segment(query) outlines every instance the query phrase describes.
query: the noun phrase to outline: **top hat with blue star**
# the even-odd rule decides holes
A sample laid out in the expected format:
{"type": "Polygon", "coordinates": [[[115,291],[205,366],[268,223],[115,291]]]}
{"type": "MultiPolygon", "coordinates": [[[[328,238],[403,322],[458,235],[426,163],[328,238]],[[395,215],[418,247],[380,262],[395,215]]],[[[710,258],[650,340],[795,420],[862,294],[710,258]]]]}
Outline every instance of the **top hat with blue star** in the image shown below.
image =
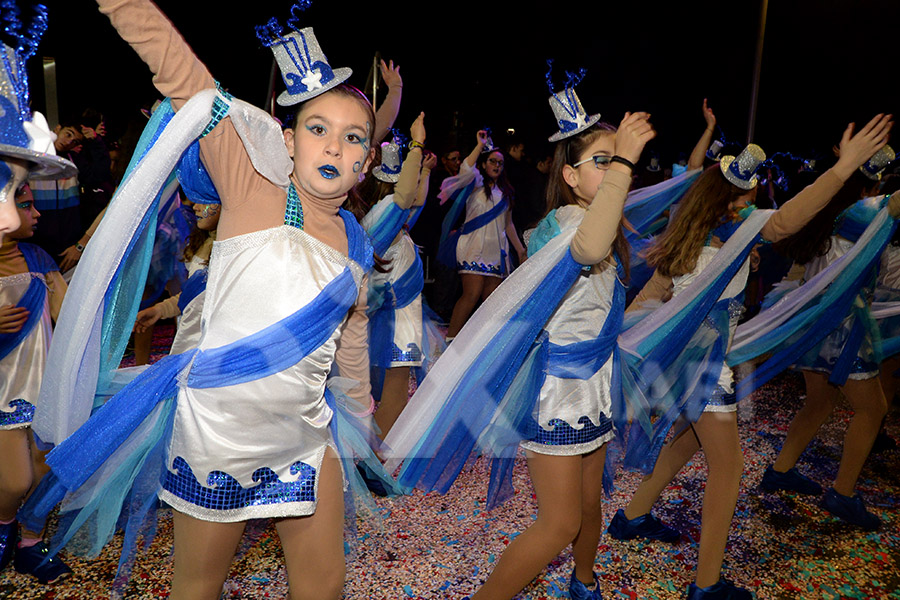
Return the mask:
{"type": "Polygon", "coordinates": [[[278,96],[277,101],[280,106],[291,106],[313,98],[333,88],[347,80],[353,72],[350,68],[332,69],[314,34],[312,27],[298,28],[299,14],[311,4],[308,0],[294,5],[291,10],[292,16],[287,22],[288,27],[293,30],[285,35],[282,27],[273,16],[265,25],[255,27],[257,36],[273,52],[287,89],[278,96]]]}
{"type": "Polygon", "coordinates": [[[373,168],[373,176],[380,181],[391,183],[395,183],[398,181],[402,165],[402,155],[401,151],[404,144],[403,138],[397,130],[393,130],[393,136],[391,142],[382,143],[381,148],[381,163],[373,168]]]}
{"type": "Polygon", "coordinates": [[[883,170],[895,159],[895,152],[889,145],[885,145],[874,154],[865,164],[860,167],[860,171],[873,181],[877,181],[881,179],[883,170]]]}

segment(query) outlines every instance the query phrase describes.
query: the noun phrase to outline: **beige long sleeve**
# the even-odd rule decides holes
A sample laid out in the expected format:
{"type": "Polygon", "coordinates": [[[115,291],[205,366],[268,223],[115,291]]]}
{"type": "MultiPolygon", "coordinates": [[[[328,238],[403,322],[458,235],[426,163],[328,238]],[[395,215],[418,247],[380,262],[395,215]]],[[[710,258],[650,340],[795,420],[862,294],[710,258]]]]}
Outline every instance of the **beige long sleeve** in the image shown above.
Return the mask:
{"type": "Polygon", "coordinates": [[[370,365],[368,349],[368,317],[366,313],[367,301],[368,281],[365,277],[357,301],[341,328],[341,335],[337,344],[335,360],[341,376],[351,378],[361,383],[348,392],[351,398],[358,403],[358,407],[354,408],[354,412],[361,412],[368,408],[370,401],[370,386],[369,371],[370,365]]]}
{"type": "Polygon", "coordinates": [[[795,233],[801,229],[822,209],[826,206],[831,199],[843,185],[843,180],[830,169],[823,174],[789,201],[782,205],[762,228],[761,234],[764,239],[775,242],[785,238],[795,233]]]}
{"type": "Polygon", "coordinates": [[[570,245],[572,256],[578,262],[585,265],[595,265],[607,257],[617,234],[622,215],[623,207],[631,182],[630,174],[611,168],[606,174],[570,245]]]}
{"type": "Polygon", "coordinates": [[[48,303],[51,317],[54,323],[57,321],[67,290],[67,284],[59,271],[51,271],[46,274],[46,278],[48,286],[48,303]]]}
{"type": "Polygon", "coordinates": [[[673,287],[672,277],[663,275],[655,270],[652,276],[627,308],[626,312],[633,310],[640,309],[643,305],[649,301],[653,301],[666,302],[671,298],[673,287]]]}
{"type": "Polygon", "coordinates": [[[395,204],[402,209],[408,209],[412,207],[416,199],[416,195],[423,156],[421,148],[415,147],[408,154],[402,165],[398,180],[395,185],[393,199],[395,204]]]}

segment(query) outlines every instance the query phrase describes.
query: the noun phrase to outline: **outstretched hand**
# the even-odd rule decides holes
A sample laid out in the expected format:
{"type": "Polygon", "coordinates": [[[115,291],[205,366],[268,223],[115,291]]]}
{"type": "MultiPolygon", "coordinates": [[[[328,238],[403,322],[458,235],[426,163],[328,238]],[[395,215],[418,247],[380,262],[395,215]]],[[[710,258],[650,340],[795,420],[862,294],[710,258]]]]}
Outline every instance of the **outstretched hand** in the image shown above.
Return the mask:
{"type": "Polygon", "coordinates": [[[717,121],[712,109],[708,105],[707,100],[708,99],[704,98],[702,108],[703,115],[707,125],[707,130],[712,130],[715,128],[717,121]]]}
{"type": "Polygon", "coordinates": [[[395,66],[392,60],[388,64],[382,59],[379,66],[382,77],[386,84],[391,88],[398,86],[402,87],[403,83],[399,70],[400,68],[399,64],[395,66]]]}
{"type": "Polygon", "coordinates": [[[854,123],[850,123],[844,131],[839,147],[839,159],[834,168],[845,181],[858,168],[862,165],[887,143],[890,131],[893,125],[890,114],[878,114],[858,132],[854,135],[854,123]]]}
{"type": "Polygon", "coordinates": [[[478,145],[483,146],[487,143],[488,138],[488,134],[486,130],[479,130],[476,135],[476,141],[478,145]]]}
{"type": "Polygon", "coordinates": [[[156,305],[155,305],[141,311],[137,315],[134,330],[137,333],[143,333],[157,322],[161,318],[161,314],[156,305]]]}
{"type": "Polygon", "coordinates": [[[424,159],[422,167],[423,169],[432,170],[436,167],[437,163],[437,156],[432,152],[427,151],[424,159]]]}
{"type": "Polygon", "coordinates": [[[645,145],[657,135],[649,120],[650,114],[645,112],[637,112],[635,113],[626,113],[616,133],[615,153],[633,163],[637,163],[645,145]]]}
{"type": "Polygon", "coordinates": [[[424,123],[425,114],[421,111],[411,126],[410,131],[412,140],[420,144],[424,144],[426,133],[424,123]]]}
{"type": "Polygon", "coordinates": [[[60,272],[64,273],[69,270],[75,267],[82,256],[83,251],[79,251],[75,245],[71,245],[58,255],[62,259],[59,264],[60,268],[60,272]]]}
{"type": "Polygon", "coordinates": [[[13,334],[18,333],[22,329],[30,314],[27,308],[23,307],[18,307],[14,305],[5,305],[0,308],[0,333],[5,334],[13,334]]]}

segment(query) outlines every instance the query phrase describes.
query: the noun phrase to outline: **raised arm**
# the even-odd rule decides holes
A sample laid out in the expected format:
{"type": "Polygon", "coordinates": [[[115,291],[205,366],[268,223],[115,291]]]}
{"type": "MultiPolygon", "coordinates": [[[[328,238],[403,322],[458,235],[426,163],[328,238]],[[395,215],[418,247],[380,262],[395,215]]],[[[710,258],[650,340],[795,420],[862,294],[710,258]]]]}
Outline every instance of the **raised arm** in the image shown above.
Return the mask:
{"type": "Polygon", "coordinates": [[[403,209],[410,209],[415,202],[423,155],[422,150],[425,138],[424,111],[418,115],[410,130],[413,146],[403,163],[399,177],[394,189],[393,202],[403,209]]]}
{"type": "Polygon", "coordinates": [[[878,114],[864,128],[854,135],[854,123],[849,124],[844,132],[840,145],[840,157],[837,163],[789,201],[782,205],[761,230],[762,238],[774,242],[785,238],[800,230],[827,204],[848,178],[886,143],[892,126],[891,115],[878,114]]]}
{"type": "Polygon", "coordinates": [[[426,152],[426,156],[424,157],[421,170],[419,176],[418,186],[415,200],[413,204],[414,207],[424,206],[428,195],[430,180],[430,175],[437,163],[437,158],[435,154],[431,152],[426,152]]]}
{"type": "Polygon", "coordinates": [[[399,65],[395,66],[391,59],[389,66],[382,59],[379,66],[382,77],[388,86],[389,90],[381,105],[376,112],[376,123],[373,143],[379,143],[384,139],[394,123],[399,112],[402,95],[403,82],[399,72],[399,65]]]}
{"type": "Polygon", "coordinates": [[[704,98],[702,108],[704,118],[706,122],[706,128],[698,141],[691,154],[688,162],[687,169],[690,170],[698,169],[703,167],[705,155],[709,148],[714,132],[716,124],[716,118],[711,108],[708,107],[706,98],[704,98]]]}
{"type": "MultiPolygon", "coordinates": [[[[631,169],[627,166],[615,161],[606,172],[594,198],[575,234],[571,244],[572,255],[580,264],[591,265],[599,263],[607,257],[618,232],[625,200],[631,183],[631,169]]],[[[626,113],[616,134],[615,154],[629,161],[633,164],[637,163],[645,144],[655,137],[655,132],[649,122],[649,114],[642,112],[626,113]]]]}
{"type": "Polygon", "coordinates": [[[479,130],[476,135],[476,140],[477,142],[471,153],[463,161],[470,167],[474,167],[478,158],[482,151],[486,142],[488,135],[486,130],[479,130]]]}
{"type": "Polygon", "coordinates": [[[215,81],[207,69],[199,60],[172,24],[150,0],[97,0],[101,12],[107,16],[121,37],[133,48],[154,74],[153,83],[160,93],[172,99],[173,107],[177,109],[187,100],[201,90],[215,86],[215,81]]]}

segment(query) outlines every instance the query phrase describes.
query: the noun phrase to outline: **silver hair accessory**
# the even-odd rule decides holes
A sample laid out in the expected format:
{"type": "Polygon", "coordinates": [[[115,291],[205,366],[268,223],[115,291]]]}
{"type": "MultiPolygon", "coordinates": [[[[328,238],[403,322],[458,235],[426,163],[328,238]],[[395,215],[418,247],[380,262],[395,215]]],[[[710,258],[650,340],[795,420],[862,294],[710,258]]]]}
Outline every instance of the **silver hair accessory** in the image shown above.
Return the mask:
{"type": "Polygon", "coordinates": [[[563,90],[559,92],[554,92],[554,87],[551,80],[552,66],[552,60],[547,60],[548,70],[546,75],[547,83],[551,94],[549,102],[560,131],[549,137],[549,141],[555,142],[577,134],[594,125],[600,120],[600,114],[588,116],[577,95],[574,88],[584,77],[586,70],[582,69],[575,73],[566,72],[567,80],[563,90]]]}
{"type": "Polygon", "coordinates": [[[872,156],[860,169],[869,179],[876,181],[881,180],[883,170],[896,158],[894,150],[889,145],[885,145],[872,156]]]}
{"type": "Polygon", "coordinates": [[[756,173],[766,158],[765,152],[758,145],[750,144],[736,157],[724,155],[719,163],[722,174],[729,182],[742,189],[747,190],[753,189],[759,183],[756,173]]]}
{"type": "Polygon", "coordinates": [[[10,39],[15,41],[16,48],[3,44],[0,48],[0,157],[9,157],[21,159],[31,163],[28,175],[29,179],[54,179],[74,176],[78,171],[73,163],[56,155],[54,144],[56,137],[50,130],[45,118],[39,113],[30,111],[26,62],[36,51],[37,44],[47,25],[46,8],[40,5],[34,7],[35,15],[31,23],[26,26],[20,21],[20,12],[13,2],[4,2],[2,15],[3,27],[10,39]]]}
{"type": "Polygon", "coordinates": [[[332,69],[324,53],[319,45],[311,27],[299,28],[299,13],[308,8],[311,2],[307,0],[294,4],[291,10],[292,17],[286,23],[292,31],[285,35],[283,28],[273,16],[265,25],[256,27],[256,33],[261,42],[273,51],[287,89],[278,96],[277,103],[282,106],[291,106],[315,97],[333,88],[347,80],[353,72],[350,68],[332,69]]]}

